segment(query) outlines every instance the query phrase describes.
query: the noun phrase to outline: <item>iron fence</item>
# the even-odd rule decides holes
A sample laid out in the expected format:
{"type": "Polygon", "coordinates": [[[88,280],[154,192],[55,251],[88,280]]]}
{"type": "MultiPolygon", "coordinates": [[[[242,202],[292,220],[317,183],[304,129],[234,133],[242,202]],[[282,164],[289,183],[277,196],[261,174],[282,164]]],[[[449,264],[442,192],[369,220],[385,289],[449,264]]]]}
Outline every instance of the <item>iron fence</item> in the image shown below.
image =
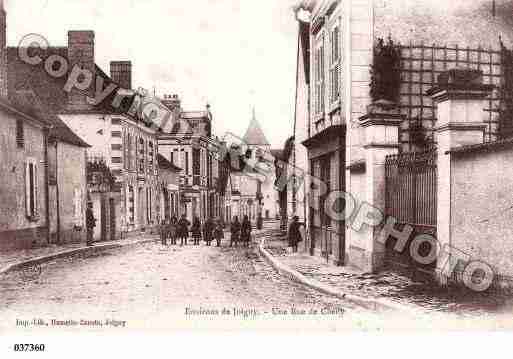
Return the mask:
{"type": "Polygon", "coordinates": [[[385,211],[387,216],[393,216],[400,224],[408,224],[418,229],[426,229],[436,230],[437,218],[437,153],[434,148],[424,152],[410,152],[387,156],[385,164],[386,188],[385,211]]]}

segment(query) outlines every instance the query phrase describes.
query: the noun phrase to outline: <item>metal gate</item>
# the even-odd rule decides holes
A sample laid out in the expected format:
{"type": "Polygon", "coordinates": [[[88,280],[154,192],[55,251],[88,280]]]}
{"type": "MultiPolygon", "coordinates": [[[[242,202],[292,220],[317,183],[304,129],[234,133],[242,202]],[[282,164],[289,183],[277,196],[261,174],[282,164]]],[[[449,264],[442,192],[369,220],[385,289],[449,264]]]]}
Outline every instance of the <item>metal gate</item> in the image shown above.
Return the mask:
{"type": "MultiPolygon", "coordinates": [[[[394,217],[400,226],[409,225],[413,227],[415,234],[426,233],[436,236],[437,214],[437,153],[435,148],[424,152],[410,152],[387,156],[385,164],[386,188],[385,211],[386,215],[394,217]]],[[[402,253],[396,253],[393,249],[395,242],[388,239],[386,257],[387,261],[409,267],[412,263],[409,253],[409,244],[402,253]]]]}

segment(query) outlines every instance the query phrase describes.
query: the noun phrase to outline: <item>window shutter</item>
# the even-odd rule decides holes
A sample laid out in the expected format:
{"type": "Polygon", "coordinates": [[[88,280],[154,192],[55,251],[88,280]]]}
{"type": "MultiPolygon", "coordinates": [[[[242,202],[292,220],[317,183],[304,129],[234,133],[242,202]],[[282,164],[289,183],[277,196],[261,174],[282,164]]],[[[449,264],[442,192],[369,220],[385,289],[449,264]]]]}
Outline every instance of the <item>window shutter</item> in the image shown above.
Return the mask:
{"type": "Polygon", "coordinates": [[[28,159],[25,164],[25,198],[26,216],[31,217],[30,200],[31,189],[30,182],[30,170],[29,165],[30,167],[30,162],[28,159]]]}
{"type": "Polygon", "coordinates": [[[34,185],[33,191],[34,211],[33,215],[37,217],[39,214],[39,209],[38,196],[39,192],[38,179],[38,167],[36,162],[35,161],[32,163],[33,169],[33,187],[34,185]]]}
{"type": "Polygon", "coordinates": [[[125,187],[125,211],[126,223],[129,223],[130,221],[130,193],[129,189],[130,185],[127,183],[125,187]]]}
{"type": "Polygon", "coordinates": [[[128,170],[129,164],[128,160],[129,162],[128,141],[128,134],[126,130],[126,128],[124,132],[123,143],[124,163],[124,166],[125,170],[128,170]]]}

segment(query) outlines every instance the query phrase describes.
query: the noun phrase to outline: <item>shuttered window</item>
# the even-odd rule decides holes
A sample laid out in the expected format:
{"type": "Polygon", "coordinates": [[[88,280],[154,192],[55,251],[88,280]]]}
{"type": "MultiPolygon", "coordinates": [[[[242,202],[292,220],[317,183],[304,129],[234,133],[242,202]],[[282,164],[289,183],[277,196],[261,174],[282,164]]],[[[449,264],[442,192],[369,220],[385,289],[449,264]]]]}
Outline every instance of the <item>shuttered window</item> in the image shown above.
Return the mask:
{"type": "Polygon", "coordinates": [[[330,57],[330,101],[332,105],[338,102],[340,98],[340,87],[341,63],[340,28],[338,24],[334,25],[330,33],[331,52],[330,57]]]}
{"type": "Polygon", "coordinates": [[[20,148],[24,148],[24,125],[23,120],[19,119],[17,120],[16,121],[16,139],[17,147],[20,148]]]}
{"type": "Polygon", "coordinates": [[[325,103],[325,63],[324,58],[325,54],[324,49],[324,35],[320,35],[317,40],[316,48],[314,54],[315,78],[315,115],[321,115],[324,113],[325,103]]]}
{"type": "Polygon", "coordinates": [[[25,198],[26,214],[29,219],[33,220],[37,220],[39,215],[38,204],[38,168],[37,163],[35,159],[28,158],[26,161],[25,170],[25,187],[26,191],[25,198]]]}

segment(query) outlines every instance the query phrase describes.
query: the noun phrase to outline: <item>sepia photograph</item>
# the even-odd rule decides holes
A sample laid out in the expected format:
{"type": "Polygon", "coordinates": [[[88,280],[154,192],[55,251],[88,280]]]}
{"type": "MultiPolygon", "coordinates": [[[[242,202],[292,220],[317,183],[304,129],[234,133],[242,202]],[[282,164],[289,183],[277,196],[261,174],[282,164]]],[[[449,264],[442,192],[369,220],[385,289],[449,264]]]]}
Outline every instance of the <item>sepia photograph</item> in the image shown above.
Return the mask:
{"type": "Polygon", "coordinates": [[[135,334],[214,333],[318,333],[475,333],[510,332],[513,322],[513,0],[69,0],[0,0],[0,337],[16,336],[18,340],[2,340],[0,352],[17,357],[23,352],[57,353],[56,342],[44,341],[40,336],[79,338],[135,334]]]}

